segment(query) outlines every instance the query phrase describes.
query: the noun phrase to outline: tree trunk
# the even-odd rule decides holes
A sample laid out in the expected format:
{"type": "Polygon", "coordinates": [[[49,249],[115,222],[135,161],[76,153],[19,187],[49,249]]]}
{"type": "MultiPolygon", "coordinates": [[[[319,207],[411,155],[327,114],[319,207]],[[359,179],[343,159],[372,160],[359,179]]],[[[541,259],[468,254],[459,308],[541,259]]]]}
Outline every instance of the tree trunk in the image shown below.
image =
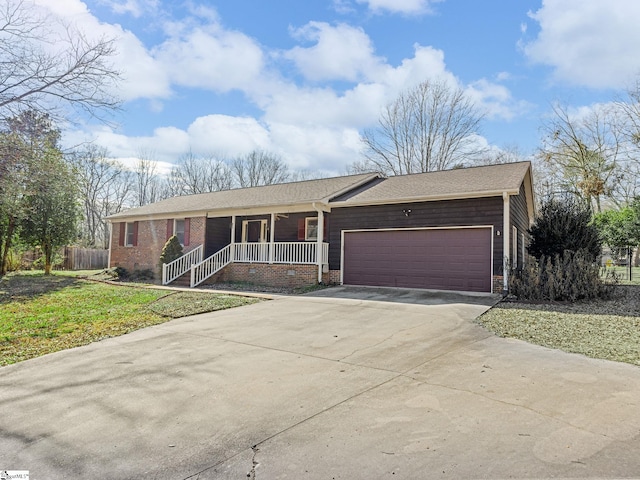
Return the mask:
{"type": "Polygon", "coordinates": [[[0,260],[0,276],[6,275],[7,271],[7,267],[8,253],[11,247],[11,241],[15,228],[15,217],[9,215],[9,220],[3,249],[2,250],[2,257],[0,260]]]}
{"type": "Polygon", "coordinates": [[[44,253],[45,257],[45,264],[44,275],[49,275],[51,274],[52,264],[52,249],[51,245],[44,245],[43,248],[44,253]]]}

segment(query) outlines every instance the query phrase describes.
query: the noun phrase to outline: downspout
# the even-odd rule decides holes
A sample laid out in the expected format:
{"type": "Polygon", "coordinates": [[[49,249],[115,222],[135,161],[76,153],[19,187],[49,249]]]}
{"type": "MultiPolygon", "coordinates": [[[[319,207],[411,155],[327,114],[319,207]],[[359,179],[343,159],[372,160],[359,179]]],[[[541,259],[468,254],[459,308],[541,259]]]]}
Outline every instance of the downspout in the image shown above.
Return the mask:
{"type": "Polygon", "coordinates": [[[318,215],[318,219],[316,247],[316,260],[318,267],[318,284],[322,283],[323,257],[323,250],[324,228],[324,211],[316,206],[314,201],[311,206],[317,211],[318,215]]]}
{"type": "Polygon", "coordinates": [[[503,291],[506,292],[508,291],[509,270],[511,262],[510,261],[510,197],[507,192],[503,192],[503,291]]]}
{"type": "Polygon", "coordinates": [[[113,224],[109,219],[108,223],[109,227],[108,226],[109,234],[109,238],[108,259],[108,263],[107,268],[111,268],[111,264],[112,246],[113,225],[113,224]]]}

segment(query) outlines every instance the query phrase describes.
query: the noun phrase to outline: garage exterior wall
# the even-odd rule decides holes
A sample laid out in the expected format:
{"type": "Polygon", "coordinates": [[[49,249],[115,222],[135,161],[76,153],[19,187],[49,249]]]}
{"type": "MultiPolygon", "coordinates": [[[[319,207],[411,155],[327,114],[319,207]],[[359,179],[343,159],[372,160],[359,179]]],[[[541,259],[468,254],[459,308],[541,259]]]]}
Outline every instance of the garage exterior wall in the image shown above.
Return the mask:
{"type": "MultiPolygon", "coordinates": [[[[329,237],[330,244],[329,253],[329,267],[332,271],[341,269],[341,234],[343,230],[393,229],[408,228],[478,226],[493,226],[494,232],[503,231],[503,200],[501,196],[475,199],[465,199],[386,205],[332,208],[329,237]]],[[[499,242],[494,237],[493,246],[493,275],[502,275],[503,265],[503,245],[500,237],[499,242]]]]}
{"type": "Polygon", "coordinates": [[[510,258],[514,259],[517,254],[517,265],[522,266],[526,258],[526,248],[531,240],[528,231],[530,225],[527,200],[525,192],[524,185],[521,185],[519,194],[510,197],[510,218],[511,228],[516,227],[518,232],[518,237],[517,242],[511,241],[510,251],[510,258]],[[516,252],[512,251],[516,245],[516,252]],[[524,235],[524,243],[523,240],[523,233],[524,235]]]}

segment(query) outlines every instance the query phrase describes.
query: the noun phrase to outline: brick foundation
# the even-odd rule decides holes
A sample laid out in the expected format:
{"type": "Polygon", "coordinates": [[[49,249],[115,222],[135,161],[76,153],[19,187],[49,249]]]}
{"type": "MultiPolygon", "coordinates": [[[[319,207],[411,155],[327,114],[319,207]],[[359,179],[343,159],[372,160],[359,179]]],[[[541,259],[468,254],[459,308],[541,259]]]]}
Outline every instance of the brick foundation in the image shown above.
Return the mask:
{"type": "Polygon", "coordinates": [[[493,278],[493,293],[497,294],[501,294],[504,293],[504,283],[503,285],[504,280],[502,275],[494,275],[493,278]]]}
{"type": "MultiPolygon", "coordinates": [[[[233,263],[214,275],[205,282],[207,284],[213,284],[221,282],[246,282],[251,284],[293,288],[316,284],[318,268],[316,265],[266,264],[257,263],[253,264],[249,263],[233,263]]],[[[323,274],[323,283],[332,282],[332,271],[335,278],[335,271],[339,280],[339,271],[334,270],[323,274]]]]}

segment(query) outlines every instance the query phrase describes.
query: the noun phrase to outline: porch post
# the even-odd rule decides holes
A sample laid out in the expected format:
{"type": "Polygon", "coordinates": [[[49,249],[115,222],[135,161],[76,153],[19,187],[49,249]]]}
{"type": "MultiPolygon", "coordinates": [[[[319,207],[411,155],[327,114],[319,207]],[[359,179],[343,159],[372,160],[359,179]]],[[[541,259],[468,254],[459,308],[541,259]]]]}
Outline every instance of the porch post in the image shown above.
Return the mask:
{"type": "Polygon", "coordinates": [[[233,262],[235,259],[235,242],[236,220],[236,216],[232,214],[231,221],[231,231],[230,244],[231,248],[230,255],[230,260],[233,262]]]}
{"type": "Polygon", "coordinates": [[[508,291],[508,282],[510,263],[510,229],[510,198],[507,192],[503,192],[503,287],[504,291],[508,291]]]}
{"type": "Polygon", "coordinates": [[[270,222],[270,235],[269,258],[269,263],[273,265],[274,257],[274,253],[275,221],[275,213],[271,213],[270,222]]]}
{"type": "Polygon", "coordinates": [[[323,252],[324,226],[324,212],[320,209],[318,209],[317,239],[316,252],[318,268],[318,283],[322,283],[322,278],[323,260],[322,256],[323,252]]]}

